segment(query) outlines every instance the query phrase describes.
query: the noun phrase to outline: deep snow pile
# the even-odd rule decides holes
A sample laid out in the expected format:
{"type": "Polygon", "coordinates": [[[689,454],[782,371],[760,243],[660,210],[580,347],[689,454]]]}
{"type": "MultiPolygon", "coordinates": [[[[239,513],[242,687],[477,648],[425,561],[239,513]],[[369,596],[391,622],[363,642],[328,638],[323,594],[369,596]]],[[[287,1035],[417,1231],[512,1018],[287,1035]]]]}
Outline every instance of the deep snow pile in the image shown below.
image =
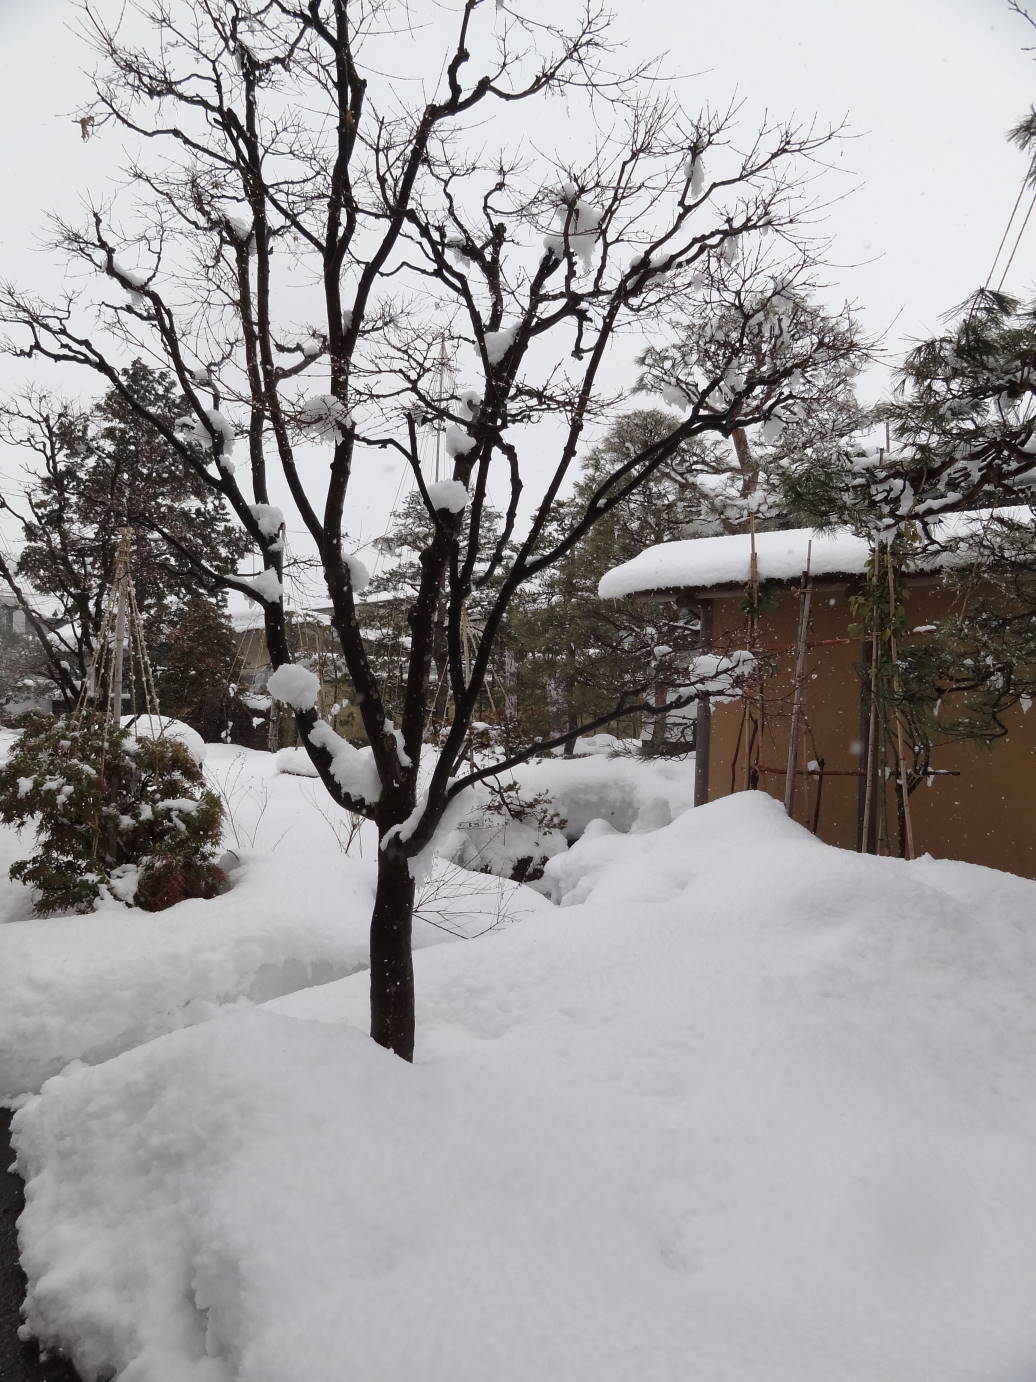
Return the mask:
{"type": "MultiPolygon", "coordinates": [[[[95,1064],[155,1036],[213,1017],[224,1006],[257,1001],[367,969],[377,843],[369,833],[353,840],[349,854],[344,853],[343,814],[333,806],[320,784],[276,773],[272,754],[210,744],[206,763],[211,783],[222,793],[228,809],[227,845],[239,855],[228,892],[211,900],[189,900],[160,913],[147,913],[110,901],[88,915],[29,919],[32,899],[25,888],[7,879],[7,865],[26,850],[12,830],[0,829],[0,1100],[33,1090],[73,1059],[95,1064]]],[[[414,932],[417,947],[471,934],[548,904],[526,890],[464,875],[442,864],[422,893],[414,932]]]]}
{"type": "Polygon", "coordinates": [[[71,1349],[88,1378],[113,1367],[128,1382],[296,1382],[300,1378],[406,1382],[687,1382],[997,1382],[1036,1376],[1036,1196],[1036,885],[975,867],[864,858],[820,845],[761,794],[743,794],[686,814],[654,834],[590,834],[566,855],[568,896],[587,899],[469,945],[436,947],[418,955],[419,1064],[408,1068],[363,1036],[367,992],[360,976],[167,1036],[101,1066],[59,1076],[15,1118],[19,1163],[30,1184],[22,1229],[32,1330],[71,1349]]]}

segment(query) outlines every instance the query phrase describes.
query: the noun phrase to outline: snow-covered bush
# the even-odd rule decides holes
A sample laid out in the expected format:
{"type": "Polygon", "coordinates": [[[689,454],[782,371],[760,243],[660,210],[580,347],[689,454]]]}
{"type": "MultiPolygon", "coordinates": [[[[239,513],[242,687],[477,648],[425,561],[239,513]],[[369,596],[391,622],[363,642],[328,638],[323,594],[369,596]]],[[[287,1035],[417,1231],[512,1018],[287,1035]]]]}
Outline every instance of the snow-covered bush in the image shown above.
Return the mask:
{"type": "Polygon", "coordinates": [[[37,851],[11,866],[10,876],[37,890],[36,913],[89,912],[101,898],[110,897],[155,912],[187,897],[212,897],[223,879],[212,858],[219,844],[223,812],[217,796],[205,787],[201,769],[181,742],[169,737],[138,737],[91,714],[79,722],[36,717],[26,727],[0,771],[0,821],[36,828],[37,851]]]}
{"type": "Polygon", "coordinates": [[[582,837],[588,826],[597,821],[614,832],[639,834],[661,829],[693,805],[694,770],[681,761],[597,754],[577,759],[548,758],[521,764],[481,783],[474,793],[475,803],[439,847],[440,854],[462,867],[528,883],[549,894],[552,885],[541,881],[546,864],[582,837]]]}
{"type": "Polygon", "coordinates": [[[567,847],[564,829],[566,822],[554,809],[550,798],[543,794],[523,797],[517,783],[488,779],[479,790],[477,804],[470,809],[438,847],[438,852],[451,862],[472,871],[490,874],[518,882],[535,884],[543,875],[544,866],[549,859],[567,847]]]}

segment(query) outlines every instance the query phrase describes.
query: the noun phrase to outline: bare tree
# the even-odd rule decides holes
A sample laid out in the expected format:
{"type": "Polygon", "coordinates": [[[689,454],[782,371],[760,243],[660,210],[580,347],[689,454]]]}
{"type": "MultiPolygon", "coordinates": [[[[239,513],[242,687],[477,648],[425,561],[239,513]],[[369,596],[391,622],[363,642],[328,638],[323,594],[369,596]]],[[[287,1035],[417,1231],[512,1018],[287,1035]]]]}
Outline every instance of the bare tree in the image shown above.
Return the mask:
{"type": "MultiPolygon", "coordinates": [[[[738,110],[689,117],[646,68],[616,76],[610,22],[593,1],[577,9],[571,26],[525,17],[520,4],[467,0],[425,9],[423,29],[412,29],[413,7],[391,0],[163,0],[108,25],[91,2],[81,14],[103,66],[85,114],[99,138],[118,129],[144,150],[110,204],[93,206],[86,225],[56,224],[56,243],[83,270],[84,284],[49,304],[8,285],[1,300],[15,354],[83,366],[119,388],[119,352],[147,353],[173,370],[190,410],[175,429],[128,400],[237,515],[263,562],[257,577],[220,577],[206,568],[204,542],[178,544],[184,564],[261,604],[277,693],[294,706],[301,739],[334,801],[377,822],[382,847],[370,938],[373,1039],[410,1059],[415,1041],[411,925],[417,864],[446,813],[490,768],[464,766],[469,723],[515,593],[571,550],[598,520],[695,437],[754,428],[794,401],[798,386],[848,348],[842,328],[798,338],[781,325],[786,294],[807,295],[814,256],[811,187],[835,131],[768,124],[739,146],[738,110]],[[400,457],[434,522],[409,615],[410,645],[400,726],[389,720],[367,653],[357,595],[364,573],[344,547],[350,497],[376,452],[400,457]],[[687,320],[723,316],[725,344],[695,378],[675,354],[665,385],[682,404],[669,433],[616,462],[560,533],[547,520],[570,478],[585,429],[616,416],[618,375],[649,342],[662,350],[687,320]],[[370,748],[354,750],[317,717],[315,680],[290,663],[282,599],[283,511],[286,496],[317,551],[337,637],[361,710],[370,748]],[[427,772],[418,784],[437,617],[445,617],[451,714],[427,772]],[[452,475],[436,484],[421,467],[420,437],[427,426],[443,426],[452,475]],[[455,359],[469,359],[472,388],[441,393],[442,340],[455,359]],[[477,583],[494,590],[472,646],[465,639],[465,605],[477,583]],[[541,154],[528,134],[533,113],[540,139],[558,130],[557,153],[541,154]],[[491,495],[504,520],[494,542],[483,531],[491,495]],[[319,323],[299,323],[295,303],[319,299],[319,323]],[[530,495],[533,461],[545,478],[530,495]]],[[[653,706],[634,692],[581,731],[653,706]]],[[[552,747],[544,741],[524,745],[512,763],[552,747]]]]}

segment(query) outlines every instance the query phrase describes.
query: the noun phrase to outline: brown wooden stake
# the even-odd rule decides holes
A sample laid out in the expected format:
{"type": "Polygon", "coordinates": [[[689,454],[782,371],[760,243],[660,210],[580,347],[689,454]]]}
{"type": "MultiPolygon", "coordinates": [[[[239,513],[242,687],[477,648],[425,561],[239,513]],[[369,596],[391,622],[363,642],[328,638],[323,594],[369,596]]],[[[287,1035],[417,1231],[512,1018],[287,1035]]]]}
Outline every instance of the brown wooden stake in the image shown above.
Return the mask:
{"type": "Polygon", "coordinates": [[[889,552],[887,571],[890,605],[890,652],[892,660],[893,691],[898,699],[894,709],[899,796],[905,832],[906,858],[911,859],[915,857],[914,840],[907,782],[901,718],[899,711],[898,700],[901,694],[901,681],[899,676],[897,646],[891,615],[894,608],[895,596],[892,558],[889,552]]]}
{"type": "MultiPolygon", "coordinates": [[[[760,750],[761,708],[752,704],[750,699],[746,699],[745,774],[744,786],[746,790],[754,787],[758,776],[757,769],[760,750]]],[[[758,562],[756,543],[756,522],[754,512],[749,519],[750,551],[750,583],[749,649],[754,655],[757,641],[757,616],[759,589],[758,562]]],[[[759,696],[761,701],[762,692],[760,683],[759,696]]]]}
{"type": "MultiPolygon", "coordinates": [[[[874,792],[877,731],[877,678],[878,656],[878,631],[875,627],[871,631],[870,669],[870,700],[866,748],[866,781],[860,851],[870,853],[870,834],[874,792]]],[[[880,546],[876,546],[874,557],[876,568],[880,558],[880,546]]]]}
{"type": "Polygon", "coordinates": [[[791,818],[794,813],[799,730],[802,710],[803,688],[812,587],[810,574],[812,542],[807,546],[807,558],[800,589],[800,603],[792,709],[790,720],[784,805],[786,813],[791,818]]]}

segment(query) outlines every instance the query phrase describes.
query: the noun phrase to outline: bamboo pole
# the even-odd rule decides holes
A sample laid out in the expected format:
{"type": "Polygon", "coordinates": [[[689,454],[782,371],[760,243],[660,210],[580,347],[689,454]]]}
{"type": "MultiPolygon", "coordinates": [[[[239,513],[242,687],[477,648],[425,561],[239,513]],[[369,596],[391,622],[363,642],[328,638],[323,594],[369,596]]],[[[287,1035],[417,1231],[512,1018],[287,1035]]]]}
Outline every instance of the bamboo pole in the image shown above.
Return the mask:
{"type": "Polygon", "coordinates": [[[113,723],[119,724],[121,720],[125,646],[128,605],[129,557],[131,534],[129,528],[123,528],[116,560],[114,583],[115,587],[116,607],[114,639],[113,667],[110,691],[110,706],[113,723]]]}

